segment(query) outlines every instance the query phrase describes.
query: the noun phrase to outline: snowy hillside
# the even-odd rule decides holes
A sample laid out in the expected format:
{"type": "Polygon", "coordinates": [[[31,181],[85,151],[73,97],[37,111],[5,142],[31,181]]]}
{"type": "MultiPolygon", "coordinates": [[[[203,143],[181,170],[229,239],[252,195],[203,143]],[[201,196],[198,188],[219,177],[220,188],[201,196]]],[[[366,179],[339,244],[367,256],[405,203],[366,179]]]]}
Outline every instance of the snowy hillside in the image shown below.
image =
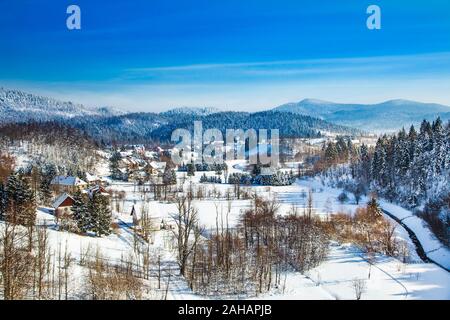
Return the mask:
{"type": "Polygon", "coordinates": [[[179,107],[181,108],[177,108],[171,109],[165,112],[161,113],[163,115],[168,116],[188,114],[189,115],[204,116],[216,113],[221,112],[221,110],[216,108],[210,107],[179,107]]]}
{"type": "Polygon", "coordinates": [[[23,122],[31,120],[40,121],[46,121],[70,119],[76,117],[99,116],[111,116],[124,113],[114,108],[107,107],[95,108],[89,108],[80,104],[76,104],[72,102],[65,102],[54,99],[31,94],[16,90],[8,90],[0,87],[0,123],[11,122],[23,122]]]}

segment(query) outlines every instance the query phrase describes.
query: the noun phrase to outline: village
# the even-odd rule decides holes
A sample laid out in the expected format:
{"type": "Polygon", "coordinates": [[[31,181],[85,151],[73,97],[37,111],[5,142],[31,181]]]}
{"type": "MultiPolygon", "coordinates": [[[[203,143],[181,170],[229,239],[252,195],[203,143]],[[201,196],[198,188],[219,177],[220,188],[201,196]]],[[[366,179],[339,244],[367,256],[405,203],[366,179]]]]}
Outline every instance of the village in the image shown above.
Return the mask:
{"type": "MultiPolygon", "coordinates": [[[[332,136],[327,138],[283,140],[280,146],[280,164],[275,168],[252,165],[245,159],[226,160],[222,165],[187,162],[199,154],[186,155],[186,162],[176,166],[171,159],[173,148],[167,147],[136,145],[87,150],[85,160],[87,170],[67,169],[68,174],[61,175],[54,171],[49,182],[49,201],[44,202],[45,176],[33,183],[33,170],[27,169],[40,157],[39,148],[24,144],[8,148],[16,156],[19,172],[31,172],[31,186],[37,184],[36,226],[48,231],[50,256],[46,257],[68,267],[60,270],[62,280],[52,281],[52,271],[47,269],[47,296],[65,297],[69,299],[86,298],[133,297],[139,299],[199,299],[221,297],[260,298],[355,299],[355,290],[343,283],[364,283],[364,293],[360,292],[357,298],[393,298],[402,299],[446,296],[439,285],[433,291],[419,289],[437,280],[448,281],[444,271],[433,265],[421,263],[407,231],[397,224],[393,230],[392,243],[395,247],[395,256],[384,256],[382,247],[376,257],[368,257],[357,245],[328,240],[328,224],[342,223],[343,216],[360,213],[370,201],[370,195],[361,196],[338,188],[331,188],[316,176],[318,154],[326,153],[327,145],[359,146],[373,143],[373,137],[353,139],[332,136]],[[256,244],[249,240],[247,251],[242,247],[227,247],[231,238],[238,243],[245,240],[245,230],[264,233],[269,222],[250,216],[259,214],[269,216],[275,229],[282,235],[295,225],[304,228],[303,237],[315,237],[310,253],[295,262],[298,270],[283,265],[283,261],[271,256],[256,261],[252,249],[256,244]],[[124,283],[104,290],[98,281],[107,275],[95,269],[101,261],[103,268],[121,268],[124,283]],[[253,264],[259,265],[262,273],[253,273],[253,264]],[[341,264],[353,272],[341,272],[341,264]],[[387,288],[382,292],[376,289],[381,285],[387,288]],[[368,271],[372,278],[363,281],[368,271]],[[428,276],[413,276],[427,271],[428,276]],[[358,264],[346,264],[354,259],[358,264]],[[227,266],[226,258],[233,262],[227,266]],[[371,267],[377,258],[376,267],[371,267]]],[[[441,261],[446,261],[446,252],[435,241],[425,240],[435,257],[443,254],[441,261]]],[[[381,201],[380,207],[406,215],[406,211],[381,201]]],[[[51,149],[52,158],[63,159],[61,151],[51,149]]],[[[298,244],[306,240],[299,237],[298,244]]]]}

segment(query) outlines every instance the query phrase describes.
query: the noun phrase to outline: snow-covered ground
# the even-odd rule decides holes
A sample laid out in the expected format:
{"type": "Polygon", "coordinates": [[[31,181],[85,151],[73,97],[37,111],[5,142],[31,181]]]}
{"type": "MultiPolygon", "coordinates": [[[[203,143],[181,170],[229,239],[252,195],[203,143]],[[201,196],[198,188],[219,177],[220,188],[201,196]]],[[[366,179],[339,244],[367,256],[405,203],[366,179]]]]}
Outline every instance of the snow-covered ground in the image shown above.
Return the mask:
{"type": "MultiPolygon", "coordinates": [[[[288,272],[282,281],[280,287],[252,299],[355,299],[355,295],[352,285],[354,279],[363,279],[366,285],[366,289],[361,299],[450,299],[450,274],[431,263],[403,263],[396,259],[380,255],[376,256],[371,265],[365,257],[363,253],[353,246],[333,243],[326,261],[319,266],[303,274],[296,272],[288,272]]],[[[105,258],[118,261],[127,254],[132,254],[133,242],[132,231],[125,226],[131,223],[131,218],[128,213],[123,213],[116,216],[123,224],[118,231],[107,237],[99,238],[80,236],[67,232],[49,231],[51,243],[56,244],[61,244],[62,248],[66,246],[76,260],[88,247],[93,254],[99,249],[105,258]]],[[[171,279],[166,299],[217,299],[217,296],[207,297],[194,294],[188,287],[186,281],[178,275],[178,268],[176,262],[174,248],[170,240],[170,231],[163,230],[156,232],[154,241],[152,245],[152,252],[160,254],[164,270],[163,282],[167,280],[167,270],[170,266],[171,279]]],[[[72,283],[79,287],[83,284],[80,279],[85,276],[81,267],[73,266],[72,283]]],[[[165,296],[165,282],[161,290],[157,291],[154,284],[150,286],[156,291],[148,298],[161,299],[165,296]]],[[[53,217],[44,210],[39,210],[38,218],[49,223],[53,217]]]]}
{"type": "MultiPolygon", "coordinates": [[[[292,272],[286,275],[285,285],[259,297],[267,299],[355,299],[354,292],[351,285],[354,279],[365,279],[367,288],[362,299],[450,299],[450,274],[441,268],[431,263],[423,263],[416,254],[415,247],[405,229],[392,220],[396,226],[396,237],[405,241],[409,245],[410,263],[403,263],[396,259],[379,255],[376,259],[372,268],[361,252],[351,245],[332,245],[327,261],[304,275],[292,272]],[[368,280],[369,268],[372,273],[368,280]]],[[[308,192],[312,191],[314,209],[316,214],[325,215],[335,212],[353,213],[358,206],[351,198],[348,203],[342,204],[336,199],[342,190],[330,188],[322,185],[319,180],[299,180],[291,186],[271,187],[255,186],[250,189],[262,196],[277,199],[280,203],[279,214],[286,214],[294,206],[301,211],[306,204],[308,192]]],[[[127,191],[127,196],[122,214],[129,216],[132,204],[138,209],[146,202],[151,213],[162,219],[169,219],[176,210],[175,205],[158,201],[144,201],[138,192],[134,193],[134,186],[130,183],[113,183],[112,189],[127,191]]],[[[445,265],[450,264],[450,260],[446,254],[448,250],[438,245],[429,251],[430,246],[436,244],[429,230],[423,225],[421,220],[406,210],[381,200],[381,206],[386,210],[416,223],[411,227],[421,228],[423,233],[417,232],[420,241],[424,241],[424,247],[428,254],[439,253],[440,261],[445,265]]],[[[198,200],[193,203],[199,210],[200,222],[208,229],[214,229],[216,225],[216,212],[219,212],[219,219],[226,216],[230,202],[225,200],[198,200]]],[[[250,200],[232,200],[228,220],[231,227],[237,224],[240,213],[251,205],[250,200]]],[[[222,184],[201,184],[208,189],[215,189],[224,192],[233,186],[222,184]]],[[[241,163],[237,162],[229,165],[230,172],[240,172],[245,166],[241,163]]],[[[187,178],[186,184],[192,183],[197,184],[203,172],[196,172],[195,177],[187,178]]],[[[191,295],[186,288],[177,291],[172,297],[191,295]]],[[[365,204],[367,199],[363,198],[359,204],[365,204]]],[[[185,173],[177,173],[180,178],[185,173]]],[[[214,172],[208,172],[207,175],[214,175],[214,172]]]]}
{"type": "Polygon", "coordinates": [[[432,264],[419,263],[413,264],[404,264],[393,258],[378,256],[372,266],[356,248],[350,246],[334,245],[331,249],[327,260],[318,267],[311,270],[305,275],[297,273],[289,273],[286,278],[286,287],[279,290],[260,297],[266,299],[355,299],[355,293],[352,284],[355,279],[365,280],[366,290],[362,295],[362,299],[385,299],[393,300],[416,299],[450,299],[450,293],[448,289],[450,284],[450,276],[440,268],[432,264]]]}
{"type": "MultiPolygon", "coordinates": [[[[423,263],[416,254],[414,245],[405,230],[397,224],[396,237],[407,242],[411,255],[409,263],[403,263],[394,258],[378,255],[371,265],[357,248],[351,245],[334,243],[325,262],[305,274],[294,272],[288,272],[280,287],[260,296],[249,298],[276,299],[356,299],[352,284],[355,279],[364,279],[366,287],[361,299],[450,299],[450,273],[431,263],[423,263]]],[[[130,226],[132,222],[131,209],[134,204],[138,214],[144,205],[148,208],[150,216],[167,221],[176,213],[176,205],[161,201],[154,201],[149,195],[146,200],[132,183],[113,181],[109,189],[126,192],[126,197],[121,203],[121,211],[113,213],[119,228],[108,237],[99,238],[84,236],[53,230],[54,220],[50,210],[43,208],[38,209],[38,220],[40,224],[45,224],[49,227],[50,241],[54,249],[58,246],[67,247],[74,259],[79,260],[81,254],[88,249],[94,254],[98,248],[106,259],[119,261],[123,257],[133,253],[133,232],[130,226]]],[[[342,204],[336,199],[342,190],[324,187],[319,180],[299,180],[291,186],[273,187],[251,187],[251,191],[268,198],[276,198],[280,203],[279,214],[285,214],[295,207],[301,212],[306,204],[308,192],[312,192],[315,213],[324,216],[334,212],[344,212],[353,213],[358,206],[353,201],[351,195],[348,203],[342,204]]],[[[153,289],[146,299],[163,299],[165,295],[166,282],[170,276],[169,288],[167,294],[167,299],[213,299],[222,298],[217,296],[207,297],[194,294],[189,288],[185,280],[179,275],[176,260],[175,248],[171,240],[171,230],[156,231],[151,250],[153,255],[161,255],[163,270],[162,288],[157,290],[154,281],[147,285],[153,289]]],[[[249,200],[211,200],[193,201],[199,212],[200,222],[208,229],[215,229],[217,213],[225,220],[229,206],[228,221],[231,228],[237,224],[241,213],[252,204],[249,200]]],[[[446,266],[450,264],[448,249],[442,248],[422,222],[408,211],[381,200],[381,206],[404,221],[415,232],[429,255],[446,266]]],[[[83,279],[86,270],[74,263],[71,276],[74,290],[71,298],[80,298],[77,292],[83,291],[83,279]]],[[[223,193],[232,186],[224,184],[201,184],[208,190],[218,189],[223,193]]],[[[245,167],[242,162],[236,161],[229,164],[229,172],[239,172],[245,167]]],[[[192,182],[197,185],[203,172],[196,172],[194,177],[186,179],[185,188],[192,182]]],[[[98,172],[105,175],[108,171],[104,162],[98,172]]],[[[186,174],[177,172],[179,178],[186,174]]],[[[363,198],[361,204],[368,200],[363,198]]],[[[206,175],[214,175],[213,171],[206,175]]]]}

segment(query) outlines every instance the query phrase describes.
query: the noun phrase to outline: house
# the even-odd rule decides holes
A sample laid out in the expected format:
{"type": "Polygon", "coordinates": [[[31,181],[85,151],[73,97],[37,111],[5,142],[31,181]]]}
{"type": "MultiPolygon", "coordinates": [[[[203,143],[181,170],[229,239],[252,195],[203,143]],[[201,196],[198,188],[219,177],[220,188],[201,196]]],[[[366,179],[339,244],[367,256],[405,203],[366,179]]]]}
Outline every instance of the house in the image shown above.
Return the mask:
{"type": "Polygon", "coordinates": [[[100,185],[96,185],[82,191],[83,194],[86,194],[90,197],[88,198],[92,198],[94,194],[99,194],[106,197],[109,197],[110,195],[103,186],[100,185]]]}
{"type": "Polygon", "coordinates": [[[89,184],[82,180],[77,177],[71,176],[57,176],[52,179],[52,180],[50,184],[52,188],[55,192],[62,192],[60,191],[69,192],[74,192],[84,190],[88,185],[89,184]]]}
{"type": "Polygon", "coordinates": [[[152,161],[148,164],[147,170],[150,175],[157,175],[161,173],[164,173],[166,166],[166,162],[162,162],[152,161]]]}
{"type": "Polygon", "coordinates": [[[71,210],[74,203],[74,199],[67,193],[63,193],[54,201],[53,205],[52,205],[55,211],[54,215],[58,217],[66,216],[70,214],[71,214],[71,210]]]}
{"type": "Polygon", "coordinates": [[[102,183],[102,181],[98,176],[89,174],[90,173],[86,173],[86,177],[87,183],[91,186],[93,186],[98,185],[102,183]]]}

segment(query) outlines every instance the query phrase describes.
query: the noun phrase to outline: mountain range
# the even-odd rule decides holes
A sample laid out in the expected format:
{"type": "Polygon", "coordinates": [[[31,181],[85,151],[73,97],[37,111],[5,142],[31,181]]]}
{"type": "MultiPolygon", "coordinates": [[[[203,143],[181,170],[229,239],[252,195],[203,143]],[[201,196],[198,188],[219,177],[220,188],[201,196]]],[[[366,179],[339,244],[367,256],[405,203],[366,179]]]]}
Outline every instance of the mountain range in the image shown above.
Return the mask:
{"type": "Polygon", "coordinates": [[[299,102],[285,104],[273,109],[274,111],[287,112],[315,117],[337,124],[374,132],[396,131],[401,128],[419,124],[423,119],[432,120],[439,116],[444,120],[450,119],[450,107],[443,105],[431,103],[424,103],[407,100],[391,100],[377,104],[344,104],[312,99],[306,99],[299,102]]]}
{"type": "Polygon", "coordinates": [[[177,108],[161,113],[142,112],[138,113],[128,113],[112,107],[92,108],[70,102],[65,102],[16,90],[7,90],[0,87],[0,123],[25,122],[36,121],[40,122],[57,121],[80,129],[93,137],[106,141],[130,142],[152,140],[169,140],[173,130],[177,128],[192,129],[194,121],[202,121],[204,129],[219,128],[224,134],[226,129],[279,129],[282,137],[317,137],[326,132],[352,135],[370,131],[389,131],[419,123],[424,119],[432,120],[438,116],[445,120],[450,119],[450,107],[437,104],[430,104],[404,100],[393,100],[371,105],[359,104],[341,104],[318,100],[306,99],[296,103],[289,103],[270,110],[252,113],[248,112],[221,111],[215,108],[195,107],[177,108]]]}

